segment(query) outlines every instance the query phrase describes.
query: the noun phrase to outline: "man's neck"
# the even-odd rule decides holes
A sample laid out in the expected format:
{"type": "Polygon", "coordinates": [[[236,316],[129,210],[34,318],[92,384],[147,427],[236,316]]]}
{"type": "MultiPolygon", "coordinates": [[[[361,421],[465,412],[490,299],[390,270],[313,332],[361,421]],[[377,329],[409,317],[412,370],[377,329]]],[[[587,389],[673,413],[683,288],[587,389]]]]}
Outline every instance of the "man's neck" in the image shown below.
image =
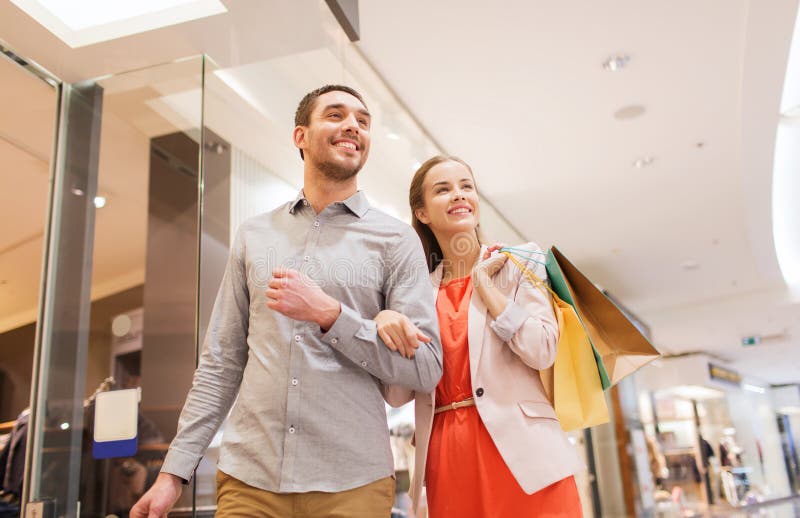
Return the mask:
{"type": "Polygon", "coordinates": [[[326,178],[321,172],[306,166],[304,173],[304,184],[303,189],[304,195],[314,209],[316,213],[319,213],[332,203],[345,200],[357,192],[357,178],[355,175],[350,179],[340,182],[326,178]]]}

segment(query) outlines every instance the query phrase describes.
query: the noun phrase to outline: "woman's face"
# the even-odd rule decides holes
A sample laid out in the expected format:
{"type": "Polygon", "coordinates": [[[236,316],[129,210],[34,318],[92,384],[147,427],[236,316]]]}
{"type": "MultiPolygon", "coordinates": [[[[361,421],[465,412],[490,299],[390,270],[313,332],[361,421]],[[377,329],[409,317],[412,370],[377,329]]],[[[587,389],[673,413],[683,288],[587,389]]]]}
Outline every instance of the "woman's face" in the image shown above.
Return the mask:
{"type": "Polygon", "coordinates": [[[429,226],[435,234],[452,234],[460,232],[472,232],[477,227],[479,220],[479,201],[472,176],[468,168],[456,161],[446,161],[436,165],[428,171],[423,182],[424,200],[424,207],[416,210],[415,215],[423,223],[429,226]]]}

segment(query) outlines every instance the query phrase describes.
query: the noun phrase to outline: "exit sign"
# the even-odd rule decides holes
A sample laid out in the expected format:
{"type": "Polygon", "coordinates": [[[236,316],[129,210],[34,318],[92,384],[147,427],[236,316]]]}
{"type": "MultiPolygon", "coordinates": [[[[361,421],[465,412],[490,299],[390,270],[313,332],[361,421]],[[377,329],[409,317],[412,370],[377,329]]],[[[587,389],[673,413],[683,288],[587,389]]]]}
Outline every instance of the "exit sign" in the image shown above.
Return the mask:
{"type": "Polygon", "coordinates": [[[742,346],[746,347],[758,345],[759,344],[761,339],[760,336],[749,336],[747,337],[743,337],[742,340],[742,346]]]}

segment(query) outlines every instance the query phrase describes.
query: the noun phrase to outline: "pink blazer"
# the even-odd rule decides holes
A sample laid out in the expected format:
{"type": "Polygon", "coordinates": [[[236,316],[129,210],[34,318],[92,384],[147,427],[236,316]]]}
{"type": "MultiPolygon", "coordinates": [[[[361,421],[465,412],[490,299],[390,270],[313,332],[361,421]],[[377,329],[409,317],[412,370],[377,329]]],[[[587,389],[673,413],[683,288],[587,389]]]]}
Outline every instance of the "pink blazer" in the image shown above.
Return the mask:
{"type": "MultiPolygon", "coordinates": [[[[575,448],[567,439],[546,396],[537,369],[547,368],[554,362],[558,337],[558,326],[549,298],[523,278],[519,269],[508,260],[494,278],[495,285],[512,301],[495,322],[476,291],[470,301],[468,320],[468,338],[472,388],[478,412],[506,464],[524,491],[531,494],[585,468],[575,448]]],[[[410,495],[417,510],[424,477],[428,447],[436,402],[434,393],[415,393],[403,387],[391,386],[385,388],[386,401],[393,406],[399,406],[415,398],[416,440],[415,467],[411,482],[410,495]]],[[[442,274],[441,264],[430,276],[435,296],[437,296],[442,274]]],[[[528,260],[527,264],[541,279],[547,279],[544,265],[528,260]]],[[[519,247],[531,251],[542,251],[533,242],[519,247]]],[[[535,258],[544,262],[544,255],[531,254],[535,258]]]]}

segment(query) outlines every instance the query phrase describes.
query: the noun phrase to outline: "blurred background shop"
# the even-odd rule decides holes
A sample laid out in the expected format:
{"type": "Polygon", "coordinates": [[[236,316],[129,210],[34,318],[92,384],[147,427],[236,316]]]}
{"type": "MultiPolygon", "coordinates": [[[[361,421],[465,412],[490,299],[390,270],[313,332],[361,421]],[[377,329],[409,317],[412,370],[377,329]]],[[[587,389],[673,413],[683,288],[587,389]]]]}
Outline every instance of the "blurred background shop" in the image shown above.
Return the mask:
{"type": "MultiPolygon", "coordinates": [[[[464,1],[166,0],[123,3],[0,0],[0,475],[0,516],[17,516],[23,502],[49,516],[125,516],[130,505],[152,483],[175,431],[233,233],[244,219],[292,199],[301,185],[302,164],[290,139],[295,106],[304,93],[324,83],[345,83],[363,92],[374,118],[372,154],[358,181],[374,206],[408,222],[407,188],[415,168],[435,153],[462,155],[474,168],[483,201],[482,228],[494,241],[556,245],[615,301],[665,355],[607,392],[612,423],[569,434],[589,469],[577,478],[586,517],[795,515],[800,486],[800,203],[800,43],[797,0],[738,0],[593,3],[510,2],[499,5],[464,1]],[[98,392],[139,387],[138,450],[133,456],[100,460],[92,457],[93,417],[98,392]]],[[[386,409],[397,469],[396,516],[410,516],[406,492],[412,466],[413,408],[386,409]]],[[[213,516],[218,434],[174,516],[213,516]]]]}

